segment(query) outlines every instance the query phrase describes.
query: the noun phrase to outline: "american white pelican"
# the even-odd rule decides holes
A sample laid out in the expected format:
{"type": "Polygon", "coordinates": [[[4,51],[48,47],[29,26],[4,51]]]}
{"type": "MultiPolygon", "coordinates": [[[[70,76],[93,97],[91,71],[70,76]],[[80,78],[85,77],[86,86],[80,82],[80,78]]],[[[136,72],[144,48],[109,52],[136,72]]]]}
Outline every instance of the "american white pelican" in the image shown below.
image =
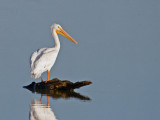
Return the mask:
{"type": "Polygon", "coordinates": [[[60,49],[60,42],[57,34],[60,34],[67,38],[76,44],[78,43],[66,32],[65,32],[59,24],[53,24],[51,27],[52,36],[53,36],[55,43],[54,47],[52,48],[42,48],[32,54],[31,59],[31,76],[36,79],[37,78],[41,77],[41,82],[43,82],[42,77],[42,73],[47,71],[48,78],[47,79],[45,82],[48,82],[49,80],[49,74],[51,69],[55,62],[60,49]]]}

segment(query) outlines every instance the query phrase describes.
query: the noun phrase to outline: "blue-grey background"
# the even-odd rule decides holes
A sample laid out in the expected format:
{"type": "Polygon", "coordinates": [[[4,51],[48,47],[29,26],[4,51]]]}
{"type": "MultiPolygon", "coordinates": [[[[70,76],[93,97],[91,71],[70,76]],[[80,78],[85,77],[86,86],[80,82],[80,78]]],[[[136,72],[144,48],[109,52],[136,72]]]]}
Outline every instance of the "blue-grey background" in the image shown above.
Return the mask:
{"type": "MultiPolygon", "coordinates": [[[[67,100],[61,99],[56,100],[50,99],[50,105],[56,116],[59,120],[134,120],[160,120],[160,43],[160,0],[155,0],[82,0],[1,0],[0,3],[0,120],[28,120],[31,100],[40,98],[40,95],[31,93],[21,87],[30,83],[34,80],[30,76],[30,70],[29,59],[31,54],[39,48],[46,47],[52,47],[54,43],[50,31],[50,26],[54,23],[58,23],[80,44],[76,45],[60,35],[61,49],[58,58],[51,72],[50,77],[54,78],[56,77],[63,80],[70,80],[74,82],[82,80],[91,80],[94,84],[77,90],[76,91],[84,95],[89,96],[92,100],[88,102],[77,100],[72,98],[67,100]]],[[[46,73],[42,76],[46,80],[46,73]]],[[[44,96],[43,100],[44,104],[46,100],[44,96]]],[[[41,81],[39,79],[34,81],[41,81]]]]}

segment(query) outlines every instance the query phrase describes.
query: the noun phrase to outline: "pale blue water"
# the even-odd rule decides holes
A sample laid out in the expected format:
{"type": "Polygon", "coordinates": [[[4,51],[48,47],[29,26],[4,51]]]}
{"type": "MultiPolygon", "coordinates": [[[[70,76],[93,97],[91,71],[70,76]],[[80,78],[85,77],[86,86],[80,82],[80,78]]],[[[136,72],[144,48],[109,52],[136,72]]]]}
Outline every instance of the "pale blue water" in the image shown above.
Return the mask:
{"type": "MultiPolygon", "coordinates": [[[[94,84],[75,90],[80,94],[91,98],[91,101],[80,100],[75,98],[63,99],[64,98],[56,99],[50,98],[50,107],[54,113],[57,119],[62,120],[159,120],[160,118],[160,59],[160,21],[160,1],[156,0],[151,1],[147,0],[110,0],[106,1],[98,0],[91,1],[57,0],[0,0],[0,82],[0,120],[29,120],[30,104],[35,99],[40,100],[41,95],[30,92],[22,87],[29,84],[34,81],[30,76],[30,69],[29,60],[31,53],[41,47],[53,47],[53,40],[50,31],[50,27],[54,22],[59,24],[80,44],[76,45],[60,35],[61,49],[57,61],[50,74],[51,78],[58,78],[64,80],[69,80],[73,82],[84,80],[91,80],[94,84]]],[[[47,104],[47,99],[44,95],[41,103],[47,104]]],[[[46,78],[46,72],[42,77],[46,78]]],[[[36,82],[41,80],[37,79],[36,82]]]]}

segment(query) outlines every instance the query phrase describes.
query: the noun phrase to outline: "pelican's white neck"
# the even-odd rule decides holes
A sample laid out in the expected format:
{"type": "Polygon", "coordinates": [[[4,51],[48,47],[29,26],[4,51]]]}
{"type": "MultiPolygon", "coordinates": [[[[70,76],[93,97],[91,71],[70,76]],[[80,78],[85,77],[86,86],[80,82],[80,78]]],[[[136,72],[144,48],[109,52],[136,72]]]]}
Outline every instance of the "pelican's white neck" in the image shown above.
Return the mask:
{"type": "Polygon", "coordinates": [[[53,29],[52,33],[53,39],[54,37],[55,44],[54,48],[60,49],[60,43],[59,38],[57,34],[55,29],[53,29]]]}

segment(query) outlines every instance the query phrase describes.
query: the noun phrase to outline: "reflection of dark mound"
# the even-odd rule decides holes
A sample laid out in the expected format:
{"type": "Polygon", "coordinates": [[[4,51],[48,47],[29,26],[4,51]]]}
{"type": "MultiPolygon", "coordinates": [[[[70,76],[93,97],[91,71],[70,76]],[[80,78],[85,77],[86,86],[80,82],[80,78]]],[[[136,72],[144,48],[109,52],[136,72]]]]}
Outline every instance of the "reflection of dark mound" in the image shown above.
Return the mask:
{"type": "Polygon", "coordinates": [[[66,98],[64,99],[71,98],[77,98],[83,100],[90,100],[90,98],[82,95],[78,93],[74,92],[74,90],[73,89],[81,87],[87,85],[91,84],[91,82],[89,81],[84,81],[73,83],[69,81],[62,81],[56,78],[57,79],[50,80],[50,81],[46,83],[42,82],[43,83],[38,83],[32,82],[30,85],[26,86],[23,87],[33,92],[35,92],[41,94],[45,94],[55,99],[62,98],[66,98]]]}
{"type": "Polygon", "coordinates": [[[33,92],[35,92],[39,94],[44,94],[51,97],[55,99],[64,98],[64,99],[71,98],[76,98],[82,100],[90,100],[90,98],[86,96],[80,95],[82,94],[77,93],[72,90],[71,91],[67,90],[66,91],[64,90],[51,90],[37,89],[33,90],[35,89],[31,89],[25,88],[33,92]]]}

